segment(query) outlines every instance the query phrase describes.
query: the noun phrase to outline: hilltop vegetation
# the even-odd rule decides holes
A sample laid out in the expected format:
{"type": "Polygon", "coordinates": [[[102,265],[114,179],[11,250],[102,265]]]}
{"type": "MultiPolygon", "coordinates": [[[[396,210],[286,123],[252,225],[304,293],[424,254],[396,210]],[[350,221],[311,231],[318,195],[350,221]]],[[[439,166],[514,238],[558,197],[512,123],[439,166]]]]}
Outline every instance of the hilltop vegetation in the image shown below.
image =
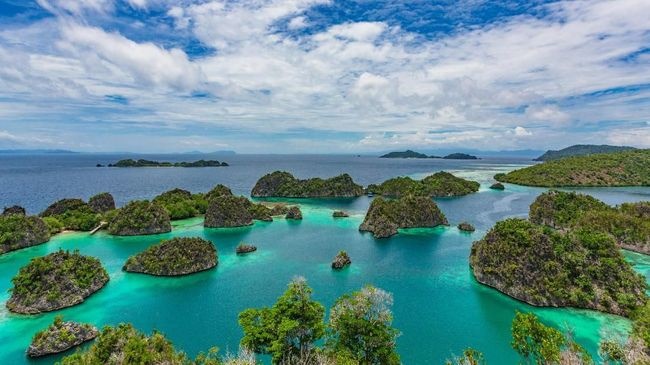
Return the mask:
{"type": "Polygon", "coordinates": [[[348,174],[344,174],[334,177],[326,179],[318,178],[314,178],[302,180],[296,178],[288,172],[276,171],[260,178],[252,190],[251,197],[282,197],[305,198],[334,197],[354,197],[363,195],[363,187],[354,183],[353,179],[348,174]]]}
{"type": "Polygon", "coordinates": [[[566,157],[586,155],[619,152],[634,150],[636,149],[634,147],[622,146],[600,145],[575,145],[559,150],[548,150],[542,155],[534,159],[534,161],[546,161],[555,160],[566,157]]]}
{"type": "Polygon", "coordinates": [[[49,241],[50,237],[49,228],[41,218],[32,216],[26,216],[22,214],[8,214],[6,215],[0,215],[0,254],[40,244],[49,241]]]}
{"type": "Polygon", "coordinates": [[[171,231],[170,217],[166,210],[160,205],[154,202],[150,202],[146,200],[140,201],[132,201],[125,206],[118,210],[116,215],[110,222],[108,230],[110,234],[114,235],[129,236],[155,234],[169,232],[171,231]]]}
{"type": "Polygon", "coordinates": [[[576,186],[650,186],[650,150],[635,150],[631,151],[570,157],[546,162],[510,172],[506,174],[495,174],[495,179],[499,181],[523,185],[549,187],[576,186]]]}
{"type": "Polygon", "coordinates": [[[471,160],[475,160],[479,158],[476,156],[464,153],[452,153],[441,158],[446,159],[456,159],[471,160]]]}
{"type": "Polygon", "coordinates": [[[131,159],[124,159],[120,160],[114,164],[109,164],[108,167],[215,167],[228,166],[227,162],[222,162],[215,160],[200,160],[192,162],[162,162],[150,160],[142,159],[135,160],[131,159]]]}
{"type": "Polygon", "coordinates": [[[93,326],[89,324],[83,324],[70,321],[63,321],[62,316],[57,316],[49,327],[35,334],[29,347],[26,353],[31,357],[38,357],[62,352],[67,350],[84,342],[94,339],[98,334],[98,330],[93,326]]]}
{"type": "Polygon", "coordinates": [[[98,225],[101,219],[101,214],[88,204],[81,199],[73,198],[66,198],[58,201],[52,204],[39,215],[44,218],[48,218],[47,223],[53,231],[55,227],[61,227],[65,229],[83,231],[89,231],[98,225]]]}
{"type": "Polygon", "coordinates": [[[390,152],[386,154],[380,156],[380,158],[440,158],[436,156],[429,156],[425,154],[416,152],[411,150],[405,150],[407,151],[397,152],[399,151],[390,152]]]}
{"type": "Polygon", "coordinates": [[[457,177],[450,173],[442,171],[428,176],[421,180],[415,180],[409,177],[398,177],[387,180],[378,185],[371,184],[365,189],[369,192],[389,197],[398,197],[411,195],[416,196],[439,197],[459,196],[477,192],[480,186],[479,182],[470,181],[457,177]]]}
{"type": "Polygon", "coordinates": [[[124,265],[123,270],[130,272],[135,272],[161,276],[176,276],[189,274],[210,269],[217,265],[217,253],[215,248],[211,242],[198,237],[182,237],[163,241],[156,245],[151,246],[144,251],[136,255],[130,257],[124,265]]]}
{"type": "Polygon", "coordinates": [[[436,204],[428,197],[410,195],[397,199],[389,200],[378,197],[373,200],[359,229],[361,231],[371,232],[375,238],[385,238],[397,234],[399,228],[435,227],[435,226],[448,224],[447,220],[436,204]]]}

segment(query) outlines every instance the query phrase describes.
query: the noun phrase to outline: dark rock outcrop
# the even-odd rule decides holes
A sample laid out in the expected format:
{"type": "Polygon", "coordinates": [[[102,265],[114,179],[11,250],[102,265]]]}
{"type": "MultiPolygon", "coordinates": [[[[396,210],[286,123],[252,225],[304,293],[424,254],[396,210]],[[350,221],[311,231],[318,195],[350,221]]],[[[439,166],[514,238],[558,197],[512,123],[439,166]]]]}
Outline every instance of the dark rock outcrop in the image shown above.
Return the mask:
{"type": "Polygon", "coordinates": [[[398,228],[434,227],[440,225],[444,225],[448,224],[447,220],[436,204],[430,198],[421,196],[408,196],[399,199],[389,200],[379,197],[373,200],[359,229],[361,231],[371,232],[375,238],[386,238],[398,233],[398,228]]]}
{"type": "Polygon", "coordinates": [[[116,207],[114,199],[112,195],[108,192],[104,192],[95,195],[90,198],[88,203],[92,210],[97,213],[104,213],[108,211],[114,210],[116,207]]]}
{"type": "Polygon", "coordinates": [[[82,209],[88,205],[81,199],[75,198],[65,198],[67,199],[62,199],[52,204],[45,209],[40,215],[42,217],[55,216],[63,214],[69,211],[82,209]]]}
{"type": "Polygon", "coordinates": [[[52,311],[81,303],[88,297],[103,287],[109,280],[108,274],[98,259],[81,255],[77,252],[71,253],[64,251],[58,251],[45,256],[32,259],[29,264],[21,268],[19,272],[12,280],[14,285],[11,291],[11,298],[6,302],[6,306],[11,312],[26,314],[33,314],[52,311]]]}
{"type": "Polygon", "coordinates": [[[170,217],[166,210],[160,205],[156,203],[144,200],[142,201],[132,201],[125,206],[118,210],[117,214],[109,224],[108,231],[111,235],[128,236],[156,234],[170,232],[171,228],[170,217]]]}
{"type": "Polygon", "coordinates": [[[69,349],[91,340],[97,337],[99,333],[97,328],[89,324],[85,324],[69,321],[63,321],[60,317],[56,317],[53,324],[46,329],[37,333],[34,337],[27,351],[27,355],[31,357],[40,357],[63,352],[69,349]]]}
{"type": "Polygon", "coordinates": [[[216,266],[218,262],[217,252],[214,246],[210,241],[197,237],[182,237],[162,241],[161,243],[151,246],[144,251],[136,255],[130,257],[124,265],[123,270],[130,272],[141,273],[158,276],[177,276],[190,274],[210,269],[216,266]]]}
{"type": "Polygon", "coordinates": [[[226,196],[231,196],[233,195],[231,189],[224,185],[220,184],[219,184],[214,187],[207,193],[205,194],[205,198],[208,202],[209,201],[217,197],[226,196]]]}
{"type": "Polygon", "coordinates": [[[4,216],[15,214],[22,215],[26,215],[26,209],[18,205],[13,205],[15,206],[5,207],[2,214],[4,216]]]}
{"type": "Polygon", "coordinates": [[[32,216],[27,216],[19,214],[0,215],[0,254],[40,244],[49,241],[50,237],[49,228],[40,217],[32,216]]]}
{"type": "Polygon", "coordinates": [[[338,270],[342,269],[347,266],[348,266],[352,263],[350,258],[346,251],[339,251],[339,252],[333,260],[331,264],[332,269],[338,270]]]}
{"type": "Polygon", "coordinates": [[[252,190],[251,196],[256,197],[283,197],[306,198],[331,197],[355,197],[363,195],[363,188],[359,185],[355,184],[351,177],[347,174],[343,174],[338,176],[326,179],[316,178],[301,180],[296,178],[288,172],[275,171],[260,178],[252,190]]]}
{"type": "Polygon", "coordinates": [[[498,182],[493,184],[490,187],[490,189],[497,190],[504,190],[505,188],[505,186],[501,183],[498,182]]]}
{"type": "Polygon", "coordinates": [[[211,200],[209,204],[205,215],[204,226],[210,228],[238,227],[252,225],[253,223],[253,215],[251,212],[252,203],[245,197],[230,196],[220,196],[211,200]]]}
{"type": "Polygon", "coordinates": [[[285,215],[288,213],[289,207],[286,205],[282,203],[278,203],[274,205],[273,205],[271,209],[271,215],[274,216],[278,216],[285,215]]]}
{"type": "Polygon", "coordinates": [[[473,232],[475,231],[475,227],[469,223],[467,222],[463,222],[459,224],[458,224],[457,228],[462,231],[469,232],[473,232]]]}
{"type": "Polygon", "coordinates": [[[292,206],[290,207],[289,207],[287,212],[285,216],[285,219],[296,220],[302,220],[303,218],[302,213],[299,207],[297,206],[292,206]]]}
{"type": "Polygon", "coordinates": [[[257,246],[242,243],[236,247],[236,253],[239,254],[245,254],[253,252],[257,250],[257,246]]]}
{"type": "Polygon", "coordinates": [[[349,214],[347,212],[338,210],[336,211],[334,211],[332,215],[335,218],[340,218],[349,217],[349,214]]]}

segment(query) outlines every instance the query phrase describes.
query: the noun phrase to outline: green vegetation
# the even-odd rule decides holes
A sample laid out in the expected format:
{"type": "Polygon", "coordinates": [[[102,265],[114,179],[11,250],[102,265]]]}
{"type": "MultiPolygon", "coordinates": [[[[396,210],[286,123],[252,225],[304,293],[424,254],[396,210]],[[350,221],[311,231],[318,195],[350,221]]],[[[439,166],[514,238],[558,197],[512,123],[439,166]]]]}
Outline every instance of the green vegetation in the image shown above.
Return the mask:
{"type": "Polygon", "coordinates": [[[410,150],[407,150],[402,152],[396,152],[398,151],[388,153],[381,156],[379,157],[382,158],[440,158],[436,156],[430,156],[410,150]]]}
{"type": "Polygon", "coordinates": [[[7,301],[6,305],[9,310],[19,313],[37,313],[55,310],[81,303],[87,297],[104,286],[109,279],[108,274],[99,261],[95,258],[81,255],[77,250],[72,253],[60,250],[46,256],[32,259],[29,264],[21,268],[19,272],[12,280],[14,286],[11,290],[11,298],[7,301]]]}
{"type": "Polygon", "coordinates": [[[338,253],[333,260],[331,264],[331,267],[336,270],[338,270],[342,269],[347,266],[351,265],[352,262],[349,256],[346,251],[342,250],[338,252],[338,253]]]}
{"type": "Polygon", "coordinates": [[[38,357],[62,352],[82,343],[90,340],[94,338],[98,335],[97,329],[93,326],[89,324],[82,324],[70,321],[64,322],[61,316],[56,316],[53,323],[47,328],[35,334],[29,347],[26,353],[31,357],[38,357]]]}
{"type": "Polygon", "coordinates": [[[200,160],[192,162],[161,162],[149,160],[141,159],[136,160],[130,159],[124,159],[120,160],[114,164],[109,164],[108,167],[215,167],[228,166],[227,162],[221,162],[214,160],[200,160]]]}
{"type": "Polygon", "coordinates": [[[204,214],[207,208],[208,202],[203,194],[192,194],[186,190],[176,188],[156,196],[152,201],[163,206],[169,215],[171,220],[185,219],[196,216],[200,214],[204,214]]]}
{"type": "Polygon", "coordinates": [[[378,185],[369,185],[366,190],[372,193],[390,197],[398,197],[410,195],[420,196],[437,197],[457,196],[469,194],[478,191],[480,183],[459,178],[447,172],[441,171],[428,176],[421,180],[415,180],[408,177],[398,177],[390,179],[378,185]]]}
{"type": "Polygon", "coordinates": [[[474,243],[471,250],[470,263],[477,280],[515,298],[533,305],[544,306],[587,308],[622,315],[629,315],[633,310],[646,302],[646,286],[645,279],[634,271],[630,265],[624,258],[612,238],[606,234],[584,230],[577,230],[563,233],[520,219],[507,219],[496,224],[483,239],[474,243]]]}
{"type": "Polygon", "coordinates": [[[127,236],[163,233],[171,231],[170,217],[166,210],[159,204],[145,200],[140,201],[132,201],[118,211],[114,218],[110,221],[108,229],[109,233],[113,235],[122,235],[127,236]]]}
{"type": "Polygon", "coordinates": [[[219,184],[214,187],[207,193],[204,195],[205,200],[209,202],[211,200],[217,197],[224,196],[229,196],[233,195],[231,190],[227,186],[220,184],[219,184]]]}
{"type": "Polygon", "coordinates": [[[65,228],[64,224],[60,222],[57,218],[50,216],[52,217],[45,217],[41,220],[47,225],[50,235],[53,235],[62,232],[65,228]]]}
{"type": "Polygon", "coordinates": [[[253,221],[253,215],[251,211],[253,204],[246,198],[242,196],[227,196],[227,195],[212,199],[209,204],[205,215],[204,226],[210,228],[237,227],[252,225],[253,221]]]}
{"type": "Polygon", "coordinates": [[[495,175],[495,179],[499,181],[523,185],[549,187],[576,186],[650,186],[650,149],[621,152],[570,157],[549,161],[507,173],[495,175]]]}
{"type": "Polygon", "coordinates": [[[98,225],[101,219],[101,215],[94,211],[92,207],[80,199],[72,198],[74,199],[62,199],[52,204],[39,215],[44,218],[52,217],[62,224],[65,229],[81,231],[89,231],[98,225]]]}
{"type": "Polygon", "coordinates": [[[555,160],[567,157],[597,154],[620,152],[634,150],[636,149],[634,147],[602,145],[575,145],[559,150],[549,150],[539,157],[533,160],[536,161],[546,161],[555,160]]]}
{"type": "Polygon", "coordinates": [[[443,157],[443,159],[461,159],[468,160],[468,159],[472,160],[479,159],[475,156],[464,153],[453,153],[443,157]]]}
{"type": "Polygon", "coordinates": [[[444,365],[485,365],[486,362],[482,353],[472,348],[466,348],[461,356],[456,356],[446,361],[444,365]]]}
{"type": "Polygon", "coordinates": [[[475,231],[475,227],[469,223],[467,222],[461,222],[457,227],[459,230],[467,232],[473,232],[475,231]]]}
{"type": "Polygon", "coordinates": [[[33,216],[27,216],[19,214],[11,214],[7,215],[0,215],[0,254],[2,254],[19,249],[37,245],[46,242],[50,239],[50,230],[47,224],[41,218],[33,216]]]}
{"type": "Polygon", "coordinates": [[[351,177],[347,174],[343,174],[329,179],[314,178],[302,180],[296,178],[288,172],[275,171],[260,178],[252,190],[251,197],[283,197],[306,198],[331,197],[354,197],[363,195],[363,188],[359,185],[355,184],[351,177]]]}
{"type": "Polygon", "coordinates": [[[448,224],[447,220],[436,204],[429,197],[409,195],[398,199],[390,200],[378,197],[373,200],[363,221],[359,228],[360,231],[372,232],[374,237],[379,238],[386,238],[398,233],[398,228],[436,227],[435,226],[448,224]]]}
{"type": "Polygon", "coordinates": [[[112,210],[116,209],[115,202],[113,197],[110,193],[104,192],[95,195],[90,198],[88,204],[94,212],[99,213],[105,213],[112,210]]]}
{"type": "Polygon", "coordinates": [[[216,249],[210,241],[197,237],[179,237],[168,240],[165,240],[158,244],[151,246],[144,251],[136,255],[129,258],[123,266],[123,270],[131,272],[136,272],[160,276],[172,276],[185,275],[209,269],[215,267],[218,261],[216,249]]]}

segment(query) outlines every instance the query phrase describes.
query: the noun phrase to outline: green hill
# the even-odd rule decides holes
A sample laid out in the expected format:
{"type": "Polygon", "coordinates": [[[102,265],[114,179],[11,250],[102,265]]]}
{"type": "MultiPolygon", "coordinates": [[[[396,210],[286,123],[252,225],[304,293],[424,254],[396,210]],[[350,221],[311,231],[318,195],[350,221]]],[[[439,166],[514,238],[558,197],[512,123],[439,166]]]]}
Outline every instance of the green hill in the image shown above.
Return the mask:
{"type": "Polygon", "coordinates": [[[549,161],[521,169],[512,171],[506,174],[498,174],[494,176],[497,181],[532,186],[552,187],[575,186],[650,186],[650,149],[569,157],[557,160],[549,161]]]}
{"type": "Polygon", "coordinates": [[[396,151],[385,154],[379,157],[382,158],[436,158],[436,156],[431,156],[431,157],[425,154],[416,152],[411,150],[408,150],[404,151],[396,151]]]}
{"type": "Polygon", "coordinates": [[[596,145],[575,145],[559,150],[549,150],[539,157],[533,160],[536,161],[549,161],[567,157],[576,156],[596,154],[620,152],[634,150],[634,147],[624,146],[596,145]]]}

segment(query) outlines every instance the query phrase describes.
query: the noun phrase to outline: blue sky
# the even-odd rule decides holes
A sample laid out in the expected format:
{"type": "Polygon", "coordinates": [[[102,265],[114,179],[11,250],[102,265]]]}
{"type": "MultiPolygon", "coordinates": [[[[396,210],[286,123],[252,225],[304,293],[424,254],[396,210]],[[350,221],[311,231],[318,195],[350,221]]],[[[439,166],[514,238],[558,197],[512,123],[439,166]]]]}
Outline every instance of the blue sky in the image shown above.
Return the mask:
{"type": "Polygon", "coordinates": [[[252,0],[248,1],[86,0],[0,0],[0,148],[60,148],[84,151],[168,152],[230,150],[241,152],[335,152],[348,153],[406,149],[467,148],[489,150],[561,148],[575,143],[622,144],[650,148],[650,2],[646,0],[587,1],[387,0],[252,0]]]}

